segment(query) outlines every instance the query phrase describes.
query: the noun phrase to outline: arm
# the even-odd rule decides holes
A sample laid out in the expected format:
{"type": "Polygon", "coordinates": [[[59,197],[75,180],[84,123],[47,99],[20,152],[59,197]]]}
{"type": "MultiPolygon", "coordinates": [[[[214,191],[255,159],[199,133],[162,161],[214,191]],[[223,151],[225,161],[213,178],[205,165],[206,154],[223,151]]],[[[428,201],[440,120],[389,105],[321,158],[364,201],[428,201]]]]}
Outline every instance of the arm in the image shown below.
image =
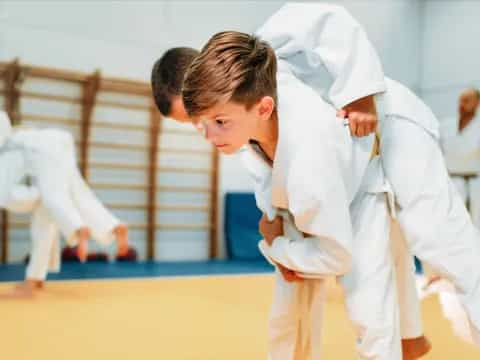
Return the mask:
{"type": "Polygon", "coordinates": [[[345,110],[344,116],[349,118],[352,132],[360,136],[367,135],[375,129],[377,120],[375,106],[372,95],[386,91],[383,71],[379,58],[362,27],[344,8],[329,4],[307,3],[290,3],[285,5],[270,18],[258,31],[258,35],[271,44],[279,58],[287,61],[295,75],[304,78],[325,68],[333,79],[333,83],[328,92],[328,96],[336,108],[345,110]],[[357,131],[357,122],[360,126],[357,131]]]}
{"type": "Polygon", "coordinates": [[[318,152],[304,156],[297,157],[288,173],[288,183],[287,187],[289,203],[289,211],[293,215],[294,225],[294,232],[287,233],[276,237],[267,251],[270,259],[293,271],[306,274],[322,276],[343,274],[349,270],[351,265],[351,253],[352,229],[347,191],[347,187],[343,180],[345,176],[340,163],[342,158],[335,150],[333,141],[324,141],[323,156],[318,156],[318,152]]]}
{"type": "Polygon", "coordinates": [[[307,3],[287,3],[271,17],[267,21],[258,31],[259,36],[271,44],[279,58],[287,60],[292,66],[297,75],[306,75],[317,71],[324,66],[334,80],[329,92],[329,97],[337,109],[343,108],[354,101],[367,96],[382,92],[386,89],[383,70],[378,56],[362,27],[344,8],[329,4],[307,3]]]}

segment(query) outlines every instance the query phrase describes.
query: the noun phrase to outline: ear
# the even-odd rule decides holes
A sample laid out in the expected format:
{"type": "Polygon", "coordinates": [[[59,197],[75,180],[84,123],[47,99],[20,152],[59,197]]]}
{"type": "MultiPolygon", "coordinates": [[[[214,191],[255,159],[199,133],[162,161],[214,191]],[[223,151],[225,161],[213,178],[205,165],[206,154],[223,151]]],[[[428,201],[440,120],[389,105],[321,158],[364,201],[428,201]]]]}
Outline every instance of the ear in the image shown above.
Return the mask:
{"type": "Polygon", "coordinates": [[[260,99],[260,100],[257,105],[257,114],[261,120],[268,120],[271,116],[275,108],[275,103],[273,98],[269,96],[265,96],[260,99]]]}

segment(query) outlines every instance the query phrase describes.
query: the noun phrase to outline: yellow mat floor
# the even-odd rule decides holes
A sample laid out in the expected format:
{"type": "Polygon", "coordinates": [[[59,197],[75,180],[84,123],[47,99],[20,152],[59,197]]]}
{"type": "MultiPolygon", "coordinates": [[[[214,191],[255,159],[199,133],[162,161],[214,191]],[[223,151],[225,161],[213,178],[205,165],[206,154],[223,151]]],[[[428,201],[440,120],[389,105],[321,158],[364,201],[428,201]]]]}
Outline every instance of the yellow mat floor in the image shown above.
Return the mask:
{"type": "MultiPolygon", "coordinates": [[[[116,280],[56,282],[48,283],[44,293],[33,300],[0,300],[0,359],[11,360],[54,360],[58,359],[79,360],[145,360],[150,359],[167,360],[266,360],[266,323],[273,285],[273,275],[116,280]]],[[[480,352],[452,336],[449,323],[443,318],[436,298],[428,298],[422,303],[424,321],[427,333],[434,345],[433,351],[424,359],[447,360],[469,360],[480,359],[480,352]]],[[[326,322],[324,328],[324,359],[331,360],[353,359],[353,338],[337,288],[333,288],[326,309],[326,322]]],[[[1,284],[0,293],[6,293],[12,288],[12,284],[1,284]]]]}

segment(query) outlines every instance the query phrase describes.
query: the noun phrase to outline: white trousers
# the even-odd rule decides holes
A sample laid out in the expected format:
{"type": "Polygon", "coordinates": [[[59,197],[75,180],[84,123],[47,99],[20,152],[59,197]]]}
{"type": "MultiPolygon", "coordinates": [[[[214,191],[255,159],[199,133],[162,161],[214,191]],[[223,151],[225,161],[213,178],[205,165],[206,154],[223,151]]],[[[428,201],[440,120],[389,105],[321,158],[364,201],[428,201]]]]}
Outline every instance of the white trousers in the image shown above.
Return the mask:
{"type": "Polygon", "coordinates": [[[461,198],[449,177],[439,145],[435,138],[421,127],[408,119],[396,116],[388,116],[380,122],[380,142],[382,161],[386,176],[393,188],[398,206],[397,217],[411,252],[454,283],[460,299],[469,318],[472,336],[470,340],[480,346],[479,338],[480,319],[480,233],[473,224],[461,198]]]}
{"type": "Polygon", "coordinates": [[[92,236],[101,243],[107,244],[113,240],[113,235],[112,231],[119,223],[118,219],[107,210],[84,181],[76,165],[73,138],[68,134],[62,137],[57,136],[58,140],[50,144],[49,152],[27,149],[27,162],[38,187],[43,205],[54,220],[70,246],[76,244],[75,233],[79,228],[87,226],[92,230],[92,236]]]}
{"type": "Polygon", "coordinates": [[[461,176],[456,176],[452,175],[451,178],[457,189],[464,203],[469,203],[469,209],[470,215],[474,224],[478,228],[480,228],[480,177],[475,177],[467,179],[461,176]]]}
{"type": "MultiPolygon", "coordinates": [[[[393,258],[391,254],[392,248],[389,240],[390,226],[390,216],[386,195],[382,193],[360,193],[351,205],[351,212],[354,232],[353,261],[352,271],[339,279],[345,291],[347,310],[355,331],[358,359],[395,360],[402,360],[400,314],[397,293],[396,281],[402,284],[401,291],[409,290],[406,305],[412,303],[418,306],[415,283],[407,283],[414,276],[403,275],[402,281],[396,279],[395,264],[401,264],[401,269],[411,271],[411,267],[404,258],[406,253],[404,244],[400,243],[394,250],[402,249],[393,258]]],[[[322,312],[325,299],[325,279],[313,279],[311,273],[302,283],[286,283],[277,270],[275,288],[269,322],[269,356],[271,360],[300,360],[307,359],[316,360],[321,359],[321,338],[323,318],[322,312]]],[[[410,312],[402,311],[408,314],[408,320],[405,324],[405,331],[415,337],[421,332],[421,323],[419,318],[411,320],[415,316],[419,316],[419,311],[410,312]]],[[[264,254],[268,253],[263,243],[260,247],[264,254]]]]}
{"type": "Polygon", "coordinates": [[[31,225],[31,236],[32,246],[30,262],[26,274],[26,278],[41,280],[46,278],[48,271],[60,271],[60,255],[59,232],[63,233],[69,246],[75,246],[78,240],[74,235],[79,228],[87,226],[91,231],[93,238],[103,246],[109,245],[114,239],[113,229],[121,223],[111,212],[106,209],[86,183],[80,173],[76,165],[73,139],[68,133],[56,132],[49,144],[49,152],[36,149],[32,150],[27,148],[26,158],[39,191],[40,197],[40,204],[34,209],[31,225]]]}
{"type": "Polygon", "coordinates": [[[26,270],[26,279],[45,280],[48,272],[56,272],[60,271],[60,233],[57,225],[43,205],[40,204],[33,212],[30,229],[31,242],[31,246],[29,263],[26,270]]]}

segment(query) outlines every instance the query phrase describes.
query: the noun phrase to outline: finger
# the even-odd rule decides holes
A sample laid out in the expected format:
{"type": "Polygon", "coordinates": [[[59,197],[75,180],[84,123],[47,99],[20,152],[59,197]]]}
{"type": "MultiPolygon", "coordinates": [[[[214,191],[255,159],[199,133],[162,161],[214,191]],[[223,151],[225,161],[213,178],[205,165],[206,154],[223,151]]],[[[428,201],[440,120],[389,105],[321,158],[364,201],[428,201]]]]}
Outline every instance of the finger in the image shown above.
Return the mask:
{"type": "Polygon", "coordinates": [[[291,277],[291,276],[294,272],[283,266],[279,264],[277,264],[277,267],[286,281],[288,281],[291,277]]]}
{"type": "Polygon", "coordinates": [[[345,110],[341,109],[339,110],[337,110],[336,115],[338,117],[343,119],[347,117],[347,112],[345,110]]]}
{"type": "Polygon", "coordinates": [[[358,123],[357,126],[355,135],[358,137],[362,137],[365,136],[366,131],[365,130],[365,125],[362,123],[358,123]]]}
{"type": "Polygon", "coordinates": [[[368,135],[373,132],[376,126],[376,116],[372,115],[366,115],[364,121],[364,127],[365,135],[368,135]]]}
{"type": "Polygon", "coordinates": [[[288,282],[302,282],[304,279],[301,278],[293,271],[288,274],[288,282]]]}
{"type": "Polygon", "coordinates": [[[357,124],[356,117],[350,115],[349,118],[349,125],[351,133],[352,134],[356,134],[357,128],[357,124]]]}
{"type": "Polygon", "coordinates": [[[289,279],[288,273],[287,269],[284,268],[280,266],[278,266],[278,268],[282,276],[285,281],[290,282],[289,279]]]}
{"type": "Polygon", "coordinates": [[[293,281],[296,282],[303,282],[304,280],[304,279],[300,277],[297,273],[294,273],[294,276],[293,281]]]}
{"type": "Polygon", "coordinates": [[[374,122],[369,124],[368,123],[366,130],[367,131],[366,135],[368,135],[374,133],[376,129],[376,123],[374,122]]]}

